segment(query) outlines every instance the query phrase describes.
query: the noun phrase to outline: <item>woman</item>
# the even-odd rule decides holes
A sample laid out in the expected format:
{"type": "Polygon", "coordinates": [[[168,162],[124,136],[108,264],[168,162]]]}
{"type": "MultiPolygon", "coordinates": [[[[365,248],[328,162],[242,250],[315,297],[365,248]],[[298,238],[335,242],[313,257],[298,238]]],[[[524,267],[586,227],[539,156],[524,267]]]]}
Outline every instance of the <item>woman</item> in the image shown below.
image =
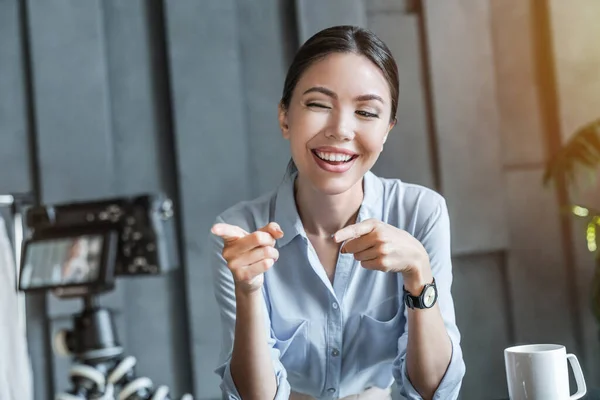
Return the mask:
{"type": "Polygon", "coordinates": [[[394,379],[408,399],[456,399],[465,371],[450,289],[452,280],[448,213],[443,197],[428,189],[396,180],[380,179],[370,172],[394,124],[398,99],[398,71],[389,49],[373,33],[356,27],[340,26],[320,31],[301,47],[289,69],[279,109],[279,122],[283,137],[290,141],[292,160],[283,183],[273,192],[255,200],[241,203],[220,214],[211,232],[216,296],[221,312],[224,335],[223,362],[216,372],[221,375],[224,395],[229,399],[348,398],[388,399],[394,379]]]}
{"type": "Polygon", "coordinates": [[[61,283],[81,283],[88,282],[96,278],[95,273],[96,272],[90,263],[89,256],[89,244],[87,238],[76,238],[70,246],[68,257],[63,264],[61,283]]]}

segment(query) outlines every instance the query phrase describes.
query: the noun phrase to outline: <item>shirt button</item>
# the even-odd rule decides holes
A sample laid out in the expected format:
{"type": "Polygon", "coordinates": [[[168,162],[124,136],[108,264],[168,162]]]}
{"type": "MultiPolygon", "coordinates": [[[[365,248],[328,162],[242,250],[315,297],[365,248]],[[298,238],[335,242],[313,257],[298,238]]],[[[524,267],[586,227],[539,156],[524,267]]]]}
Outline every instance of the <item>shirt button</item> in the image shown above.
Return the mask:
{"type": "Polygon", "coordinates": [[[330,393],[335,393],[336,391],[336,389],[334,388],[330,388],[326,390],[330,393]]]}
{"type": "Polygon", "coordinates": [[[336,309],[337,310],[339,306],[338,305],[337,303],[333,303],[332,305],[333,309],[336,309]]]}
{"type": "Polygon", "coordinates": [[[338,349],[333,349],[331,353],[331,355],[335,357],[339,356],[340,353],[338,349]]]}

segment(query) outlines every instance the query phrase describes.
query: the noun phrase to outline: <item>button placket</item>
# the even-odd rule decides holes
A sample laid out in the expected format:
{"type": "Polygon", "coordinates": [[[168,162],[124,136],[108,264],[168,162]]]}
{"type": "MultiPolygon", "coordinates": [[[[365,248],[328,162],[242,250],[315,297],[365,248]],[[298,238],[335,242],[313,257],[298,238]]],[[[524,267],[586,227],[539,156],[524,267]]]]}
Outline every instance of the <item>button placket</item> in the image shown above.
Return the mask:
{"type": "Polygon", "coordinates": [[[327,344],[329,349],[327,355],[327,364],[326,391],[325,396],[330,399],[336,398],[341,376],[341,363],[340,350],[342,343],[343,328],[342,323],[342,313],[341,306],[336,297],[332,296],[330,298],[330,308],[328,320],[329,332],[327,344]]]}

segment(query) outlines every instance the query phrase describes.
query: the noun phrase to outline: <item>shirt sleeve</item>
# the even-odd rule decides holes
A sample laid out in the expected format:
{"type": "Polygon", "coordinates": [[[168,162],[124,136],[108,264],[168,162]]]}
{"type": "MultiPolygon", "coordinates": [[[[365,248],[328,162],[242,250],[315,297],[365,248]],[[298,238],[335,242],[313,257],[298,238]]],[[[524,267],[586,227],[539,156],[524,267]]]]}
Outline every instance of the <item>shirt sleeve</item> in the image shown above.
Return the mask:
{"type": "MultiPolygon", "coordinates": [[[[465,366],[460,345],[460,333],[456,324],[453,300],[451,295],[452,273],[452,268],[450,238],[450,225],[448,212],[445,200],[442,198],[433,214],[428,218],[420,232],[416,236],[428,252],[433,275],[435,279],[438,292],[438,302],[444,323],[452,345],[452,354],[450,362],[445,374],[433,397],[434,400],[448,400],[457,399],[465,372],[465,366]]],[[[405,359],[408,340],[408,328],[400,338],[398,344],[399,354],[394,363],[394,376],[400,389],[400,393],[409,400],[422,398],[412,385],[408,377],[405,359]]],[[[404,311],[407,322],[408,321],[406,308],[404,311]]]]}
{"type": "MultiPolygon", "coordinates": [[[[222,334],[222,344],[219,365],[215,371],[221,378],[222,399],[230,400],[240,400],[241,397],[232,378],[230,366],[235,327],[236,304],[233,278],[222,255],[223,245],[223,240],[211,233],[209,239],[210,245],[210,260],[213,273],[213,282],[216,300],[220,311],[222,334]]],[[[265,329],[267,333],[268,341],[274,372],[276,377],[277,389],[275,400],[289,399],[290,393],[290,386],[287,380],[287,373],[280,361],[280,351],[274,347],[275,341],[271,334],[271,325],[266,302],[264,302],[265,329]]],[[[223,223],[222,218],[217,218],[216,223],[223,223]]]]}

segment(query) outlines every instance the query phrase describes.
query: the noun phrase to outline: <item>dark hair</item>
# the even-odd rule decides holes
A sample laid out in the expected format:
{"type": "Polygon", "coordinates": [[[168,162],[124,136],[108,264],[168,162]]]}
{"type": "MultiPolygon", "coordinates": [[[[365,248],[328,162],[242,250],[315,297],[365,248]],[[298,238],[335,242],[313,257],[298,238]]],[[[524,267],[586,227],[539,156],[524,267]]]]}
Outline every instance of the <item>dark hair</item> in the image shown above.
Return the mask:
{"type": "Polygon", "coordinates": [[[391,95],[391,122],[395,119],[397,108],[399,87],[397,66],[391,52],[384,42],[369,30],[354,26],[344,25],[327,28],[315,34],[302,45],[296,54],[289,69],[285,80],[281,102],[282,106],[287,109],[290,103],[293,92],[302,74],[314,63],[333,53],[355,53],[366,57],[380,69],[388,84],[391,95]]]}
{"type": "MultiPolygon", "coordinates": [[[[390,122],[395,120],[397,110],[399,85],[397,65],[389,49],[384,42],[372,32],[366,29],[354,26],[343,25],[328,28],[320,31],[307,40],[300,48],[296,54],[288,71],[285,81],[281,100],[281,104],[284,109],[288,108],[295,88],[303,73],[314,63],[333,53],[353,53],[364,56],[378,67],[387,81],[391,96],[391,109],[390,122]]],[[[295,163],[290,159],[285,176],[290,176],[297,171],[295,163]]]]}

